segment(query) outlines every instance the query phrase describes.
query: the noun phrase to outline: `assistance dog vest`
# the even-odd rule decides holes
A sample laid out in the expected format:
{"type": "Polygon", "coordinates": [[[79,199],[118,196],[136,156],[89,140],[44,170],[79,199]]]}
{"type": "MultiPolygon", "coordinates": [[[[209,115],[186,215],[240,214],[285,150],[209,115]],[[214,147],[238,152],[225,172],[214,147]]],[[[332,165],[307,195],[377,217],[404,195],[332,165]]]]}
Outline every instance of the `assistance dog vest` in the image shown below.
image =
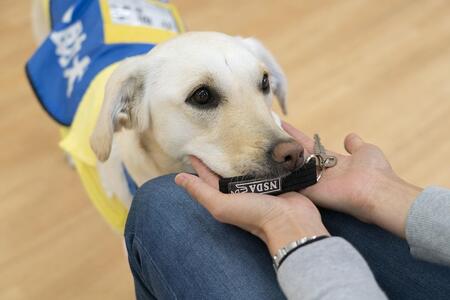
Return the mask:
{"type": "MultiPolygon", "coordinates": [[[[51,0],[43,0],[42,4],[47,15],[51,28],[49,35],[26,64],[27,77],[41,105],[56,122],[61,125],[61,147],[70,154],[78,173],[91,201],[110,225],[119,232],[123,232],[128,211],[119,199],[107,195],[103,189],[96,167],[97,160],[89,145],[89,139],[94,128],[104,97],[104,88],[109,77],[119,62],[128,57],[147,53],[158,43],[162,42],[185,30],[174,6],[165,1],[143,0],[73,0],[69,1],[51,0]]],[[[128,182],[130,193],[134,194],[136,188],[125,169],[124,175],[128,182]]]]}

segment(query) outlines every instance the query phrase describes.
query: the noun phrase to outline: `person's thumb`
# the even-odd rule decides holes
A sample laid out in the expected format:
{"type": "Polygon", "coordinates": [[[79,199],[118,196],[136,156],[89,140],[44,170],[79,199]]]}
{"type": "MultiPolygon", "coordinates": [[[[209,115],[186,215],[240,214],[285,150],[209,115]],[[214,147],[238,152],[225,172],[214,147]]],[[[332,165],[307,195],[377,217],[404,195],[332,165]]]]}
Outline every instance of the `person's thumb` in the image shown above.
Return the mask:
{"type": "Polygon", "coordinates": [[[358,151],[359,148],[365,144],[361,137],[354,133],[350,133],[352,134],[347,135],[345,139],[344,144],[346,150],[349,154],[353,154],[354,152],[358,151]]]}
{"type": "Polygon", "coordinates": [[[185,173],[179,173],[175,178],[176,184],[186,189],[189,194],[198,201],[204,206],[208,209],[215,205],[217,201],[221,200],[223,195],[217,190],[212,187],[206,183],[200,178],[194,175],[185,173]]]}

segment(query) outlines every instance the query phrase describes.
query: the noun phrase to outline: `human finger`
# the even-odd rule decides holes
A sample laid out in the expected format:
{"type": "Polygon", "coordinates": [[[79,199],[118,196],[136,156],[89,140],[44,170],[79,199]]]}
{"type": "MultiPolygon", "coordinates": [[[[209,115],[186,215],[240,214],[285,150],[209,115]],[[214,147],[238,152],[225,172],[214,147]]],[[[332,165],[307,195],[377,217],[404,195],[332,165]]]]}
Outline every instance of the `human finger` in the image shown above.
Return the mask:
{"type": "Polygon", "coordinates": [[[355,152],[362,146],[365,144],[361,137],[354,133],[351,133],[347,135],[344,141],[344,146],[346,150],[349,154],[353,154],[355,152]]]}
{"type": "Polygon", "coordinates": [[[215,189],[200,178],[194,175],[186,173],[179,173],[175,178],[176,184],[182,187],[194,198],[201,204],[207,208],[210,212],[213,211],[225,201],[223,199],[224,195],[216,189],[215,189]]]}
{"type": "Polygon", "coordinates": [[[201,160],[194,156],[189,156],[189,157],[191,164],[201,179],[202,179],[213,188],[218,189],[219,186],[218,181],[219,180],[218,176],[205,165],[201,160]]]}
{"type": "Polygon", "coordinates": [[[284,121],[282,121],[282,128],[290,135],[296,140],[304,147],[305,147],[308,152],[312,153],[313,151],[314,144],[314,140],[303,133],[288,123],[284,121]]]}

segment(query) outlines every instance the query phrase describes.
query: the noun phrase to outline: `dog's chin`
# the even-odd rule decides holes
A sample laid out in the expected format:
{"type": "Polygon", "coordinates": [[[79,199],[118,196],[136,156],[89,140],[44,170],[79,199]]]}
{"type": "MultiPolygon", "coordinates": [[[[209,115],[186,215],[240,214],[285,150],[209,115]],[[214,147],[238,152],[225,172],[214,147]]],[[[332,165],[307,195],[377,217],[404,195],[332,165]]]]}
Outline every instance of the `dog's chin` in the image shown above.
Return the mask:
{"type": "MultiPolygon", "coordinates": [[[[276,178],[285,176],[289,174],[294,171],[286,168],[279,164],[270,162],[270,163],[261,164],[250,169],[242,170],[238,176],[246,176],[256,178],[276,178]]],[[[301,168],[301,164],[296,170],[300,168],[301,168]]]]}
{"type": "MultiPolygon", "coordinates": [[[[285,176],[289,174],[294,171],[288,169],[277,163],[271,161],[260,163],[260,162],[245,166],[245,168],[240,168],[232,169],[231,171],[221,172],[221,170],[208,165],[207,166],[213,173],[223,178],[236,177],[240,177],[265,178],[276,178],[285,176]]],[[[301,165],[297,167],[301,169],[301,165]]]]}
{"type": "Polygon", "coordinates": [[[250,171],[243,174],[244,175],[251,177],[258,178],[275,178],[282,177],[287,175],[292,172],[282,168],[277,168],[275,169],[271,168],[273,169],[254,171],[250,171]]]}

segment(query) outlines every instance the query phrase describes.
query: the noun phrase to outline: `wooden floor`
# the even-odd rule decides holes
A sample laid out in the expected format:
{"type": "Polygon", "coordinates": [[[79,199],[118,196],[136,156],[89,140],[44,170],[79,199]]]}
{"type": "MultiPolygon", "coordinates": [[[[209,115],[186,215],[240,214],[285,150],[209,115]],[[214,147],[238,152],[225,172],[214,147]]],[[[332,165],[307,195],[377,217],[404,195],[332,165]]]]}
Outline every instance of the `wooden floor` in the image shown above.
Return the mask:
{"type": "MultiPolygon", "coordinates": [[[[286,119],[310,134],[318,131],[327,146],[341,151],[344,136],[351,131],[357,132],[369,141],[379,145],[384,149],[398,173],[410,181],[422,186],[433,184],[450,186],[450,1],[420,1],[400,0],[366,1],[359,0],[325,1],[259,1],[180,0],[175,2],[189,30],[215,30],[237,35],[258,37],[271,49],[285,70],[289,80],[289,115],[286,119]]],[[[130,299],[134,298],[131,278],[123,252],[120,236],[115,235],[101,219],[88,200],[74,171],[67,165],[57,144],[58,138],[56,125],[46,116],[33,97],[24,75],[23,65],[33,52],[28,1],[2,0],[0,4],[0,215],[0,299],[130,299]]]]}

